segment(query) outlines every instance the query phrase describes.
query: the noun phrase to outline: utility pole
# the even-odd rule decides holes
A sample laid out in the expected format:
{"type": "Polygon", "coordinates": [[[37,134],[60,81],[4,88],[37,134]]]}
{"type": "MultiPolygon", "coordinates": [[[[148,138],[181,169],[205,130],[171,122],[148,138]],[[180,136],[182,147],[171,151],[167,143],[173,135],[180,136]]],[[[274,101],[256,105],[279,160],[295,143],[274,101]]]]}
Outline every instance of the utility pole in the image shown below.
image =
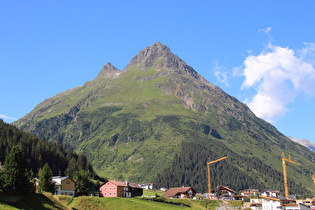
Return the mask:
{"type": "Polygon", "coordinates": [[[218,159],[214,161],[209,162],[207,163],[208,171],[208,195],[209,197],[211,193],[211,189],[210,176],[210,164],[220,161],[227,158],[228,157],[224,157],[219,159],[218,159]]]}

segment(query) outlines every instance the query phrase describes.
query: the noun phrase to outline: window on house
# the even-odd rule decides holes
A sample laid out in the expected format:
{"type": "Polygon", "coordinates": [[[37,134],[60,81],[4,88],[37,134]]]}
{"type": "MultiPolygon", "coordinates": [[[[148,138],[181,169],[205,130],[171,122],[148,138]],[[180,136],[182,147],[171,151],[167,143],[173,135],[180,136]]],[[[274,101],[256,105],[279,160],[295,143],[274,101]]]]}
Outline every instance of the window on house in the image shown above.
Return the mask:
{"type": "Polygon", "coordinates": [[[67,179],[66,184],[70,184],[70,181],[68,180],[67,179]]]}
{"type": "Polygon", "coordinates": [[[109,185],[109,183],[106,184],[109,185]]]}
{"type": "Polygon", "coordinates": [[[111,191],[111,188],[110,189],[111,191]]]}
{"type": "Polygon", "coordinates": [[[110,194],[111,196],[111,193],[110,194]]]}
{"type": "Polygon", "coordinates": [[[107,188],[104,189],[107,190],[107,188]]]}

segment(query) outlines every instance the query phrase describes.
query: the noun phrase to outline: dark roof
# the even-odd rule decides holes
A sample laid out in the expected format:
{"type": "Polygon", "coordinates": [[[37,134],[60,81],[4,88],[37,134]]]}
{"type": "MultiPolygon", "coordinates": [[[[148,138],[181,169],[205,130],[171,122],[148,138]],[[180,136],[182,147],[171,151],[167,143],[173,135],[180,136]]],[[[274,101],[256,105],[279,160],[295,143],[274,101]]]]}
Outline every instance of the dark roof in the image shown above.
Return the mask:
{"type": "MultiPolygon", "coordinates": [[[[222,191],[223,190],[227,190],[228,191],[236,194],[237,193],[233,190],[229,188],[224,186],[220,186],[220,190],[222,191]]],[[[213,192],[216,190],[214,189],[212,190],[210,191],[213,192]]]]}
{"type": "Polygon", "coordinates": [[[143,189],[141,186],[135,183],[128,183],[129,186],[133,188],[143,189]]]}
{"type": "Polygon", "coordinates": [[[179,187],[177,188],[171,188],[164,193],[163,196],[164,197],[172,197],[176,195],[176,194],[185,193],[191,189],[195,192],[195,190],[191,187],[179,187]]]}

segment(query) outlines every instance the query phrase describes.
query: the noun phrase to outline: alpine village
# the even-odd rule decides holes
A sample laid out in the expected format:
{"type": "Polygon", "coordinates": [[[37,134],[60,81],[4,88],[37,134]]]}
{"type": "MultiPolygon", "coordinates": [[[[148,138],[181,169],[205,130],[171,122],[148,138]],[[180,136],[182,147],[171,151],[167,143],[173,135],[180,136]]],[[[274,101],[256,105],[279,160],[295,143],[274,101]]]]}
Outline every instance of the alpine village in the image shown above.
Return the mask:
{"type": "Polygon", "coordinates": [[[139,52],[121,72],[110,63],[104,65],[96,78],[72,89],[60,93],[43,101],[24,117],[10,124],[0,121],[0,209],[189,209],[237,209],[270,210],[274,209],[293,210],[315,209],[315,154],[307,148],[291,140],[277,130],[274,126],[255,116],[247,106],[209,82],[177,56],[173,54],[167,46],[157,42],[139,52]]]}

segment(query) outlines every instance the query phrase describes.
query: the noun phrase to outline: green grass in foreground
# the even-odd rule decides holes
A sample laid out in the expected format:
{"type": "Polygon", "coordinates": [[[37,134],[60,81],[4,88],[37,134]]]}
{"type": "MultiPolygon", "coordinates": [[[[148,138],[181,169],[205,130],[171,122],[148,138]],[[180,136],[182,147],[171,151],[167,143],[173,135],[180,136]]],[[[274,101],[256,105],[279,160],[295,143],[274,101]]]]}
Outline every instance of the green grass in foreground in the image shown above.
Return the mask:
{"type": "Polygon", "coordinates": [[[44,209],[42,210],[49,209],[61,209],[65,210],[70,209],[64,203],[59,200],[57,196],[53,196],[53,195],[49,193],[45,193],[43,194],[31,194],[23,195],[20,201],[10,203],[8,202],[4,202],[0,201],[0,209],[44,209]]]}
{"type": "Polygon", "coordinates": [[[98,197],[80,196],[82,197],[75,198],[70,207],[75,209],[90,210],[90,209],[99,210],[105,209],[112,210],[118,210],[116,209],[122,210],[127,209],[125,210],[139,209],[143,210],[148,209],[182,209],[186,207],[182,207],[165,203],[155,202],[149,200],[145,200],[137,198],[102,198],[98,197]]]}
{"type": "MultiPolygon", "coordinates": [[[[10,210],[21,209],[44,209],[56,209],[69,210],[67,209],[88,210],[92,209],[95,210],[102,210],[104,209],[115,210],[117,209],[122,210],[127,209],[125,210],[139,209],[143,210],[160,209],[214,209],[219,205],[219,201],[209,200],[203,200],[181,199],[169,199],[159,196],[156,198],[146,198],[144,199],[139,197],[135,198],[106,198],[98,197],[84,196],[73,198],[69,196],[60,195],[54,196],[48,192],[43,194],[32,194],[24,195],[20,201],[13,203],[9,203],[0,201],[0,209],[6,209],[10,210]]],[[[149,196],[162,193],[164,192],[158,191],[145,190],[145,196],[149,196]]]]}

